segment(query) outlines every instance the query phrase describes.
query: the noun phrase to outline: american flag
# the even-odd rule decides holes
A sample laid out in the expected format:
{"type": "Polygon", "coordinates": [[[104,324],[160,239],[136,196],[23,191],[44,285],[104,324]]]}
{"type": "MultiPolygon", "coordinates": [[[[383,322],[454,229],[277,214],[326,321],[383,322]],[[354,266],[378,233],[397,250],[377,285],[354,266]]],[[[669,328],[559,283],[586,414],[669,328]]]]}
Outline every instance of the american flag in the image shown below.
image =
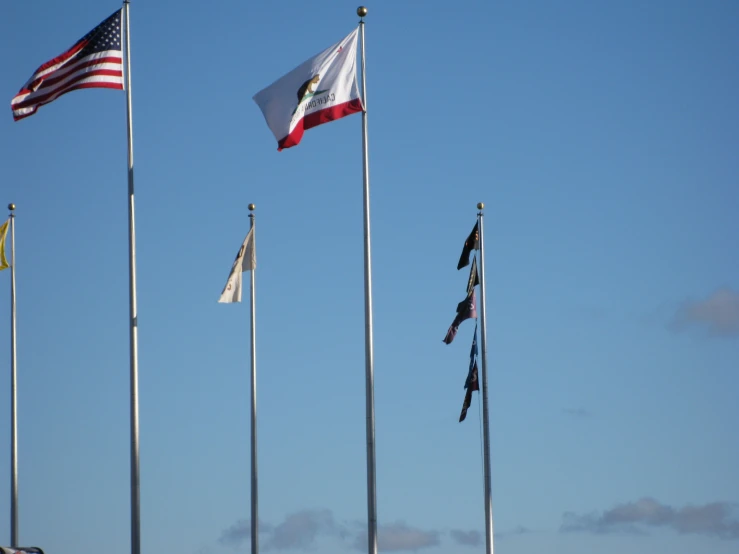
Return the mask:
{"type": "Polygon", "coordinates": [[[34,114],[40,106],[51,102],[63,94],[75,90],[85,88],[102,88],[123,89],[123,81],[121,39],[121,14],[122,10],[118,10],[91,31],[65,52],[40,66],[12,100],[11,105],[13,116],[16,121],[34,114]]]}

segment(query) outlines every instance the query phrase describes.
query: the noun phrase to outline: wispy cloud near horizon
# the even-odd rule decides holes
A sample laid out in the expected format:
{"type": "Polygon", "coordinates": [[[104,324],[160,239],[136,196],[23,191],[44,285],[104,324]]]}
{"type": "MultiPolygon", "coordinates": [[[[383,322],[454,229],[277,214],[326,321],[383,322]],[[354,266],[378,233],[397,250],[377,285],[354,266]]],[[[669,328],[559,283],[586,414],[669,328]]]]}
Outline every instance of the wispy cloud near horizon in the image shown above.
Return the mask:
{"type": "Polygon", "coordinates": [[[590,411],[581,407],[579,408],[563,408],[562,413],[573,418],[582,419],[590,419],[594,414],[590,411]]]}
{"type": "Polygon", "coordinates": [[[479,546],[482,542],[482,533],[476,530],[465,531],[454,529],[450,531],[450,535],[455,542],[457,544],[465,546],[479,546]]]}
{"type": "MultiPolygon", "coordinates": [[[[251,521],[241,519],[226,529],[222,531],[221,535],[217,541],[224,546],[237,547],[242,543],[250,539],[251,535],[251,521]]],[[[271,525],[260,520],[259,523],[259,533],[267,533],[272,531],[272,527],[271,525]]]]}
{"type": "MultiPolygon", "coordinates": [[[[264,551],[302,550],[307,551],[315,550],[321,538],[331,538],[343,542],[347,547],[362,551],[367,550],[367,533],[365,525],[359,522],[343,523],[336,520],[331,510],[322,508],[301,510],[287,515],[277,526],[260,520],[260,542],[264,551]]],[[[440,545],[442,532],[435,530],[423,530],[400,521],[378,526],[378,551],[385,552],[417,551],[421,549],[440,545]]],[[[251,538],[250,521],[240,520],[223,531],[218,541],[221,545],[237,549],[251,538]]]]}
{"type": "Polygon", "coordinates": [[[704,327],[710,336],[723,337],[739,337],[739,293],[728,288],[721,288],[706,298],[698,301],[689,300],[684,302],[678,309],[669,325],[672,330],[678,332],[690,327],[704,327]]]}
{"type": "MultiPolygon", "coordinates": [[[[378,526],[378,550],[382,552],[409,551],[416,551],[423,548],[438,546],[440,543],[440,533],[434,530],[428,531],[412,527],[403,522],[396,522],[396,523],[381,525],[378,526]]],[[[354,548],[359,551],[367,551],[367,532],[363,529],[357,535],[354,540],[354,548]]]]}
{"type": "Polygon", "coordinates": [[[579,515],[572,512],[563,513],[563,522],[560,528],[561,532],[586,532],[599,534],[614,533],[646,534],[648,528],[668,528],[680,534],[696,534],[716,537],[728,540],[739,540],[739,510],[737,505],[724,502],[715,502],[702,505],[688,505],[678,508],[663,504],[652,498],[645,497],[637,501],[618,505],[599,514],[595,512],[589,514],[579,515]]]}
{"type": "MultiPolygon", "coordinates": [[[[449,533],[451,538],[457,545],[475,547],[482,545],[485,541],[485,534],[477,530],[466,530],[452,529],[449,533]]],[[[519,525],[508,531],[495,531],[494,536],[496,540],[507,539],[511,537],[523,535],[531,533],[531,530],[523,526],[519,525]]]]}

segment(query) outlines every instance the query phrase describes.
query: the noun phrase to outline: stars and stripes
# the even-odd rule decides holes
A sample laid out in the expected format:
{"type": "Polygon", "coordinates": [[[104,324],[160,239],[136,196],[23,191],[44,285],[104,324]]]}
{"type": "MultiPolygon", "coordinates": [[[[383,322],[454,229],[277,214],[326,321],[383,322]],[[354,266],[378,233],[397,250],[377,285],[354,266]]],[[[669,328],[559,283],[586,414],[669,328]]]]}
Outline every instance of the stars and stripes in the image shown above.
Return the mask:
{"type": "Polygon", "coordinates": [[[121,41],[121,10],[117,10],[65,52],[40,66],[11,101],[13,116],[16,121],[34,114],[40,106],[51,102],[67,92],[85,88],[102,88],[123,89],[123,71],[121,41]]]}

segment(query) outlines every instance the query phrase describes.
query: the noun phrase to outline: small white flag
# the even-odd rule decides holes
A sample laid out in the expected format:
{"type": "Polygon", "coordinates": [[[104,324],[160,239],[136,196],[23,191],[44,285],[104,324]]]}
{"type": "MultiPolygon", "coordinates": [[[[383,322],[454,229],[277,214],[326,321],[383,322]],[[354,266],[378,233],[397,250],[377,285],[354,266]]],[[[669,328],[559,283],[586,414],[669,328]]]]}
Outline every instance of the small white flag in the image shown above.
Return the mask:
{"type": "Polygon", "coordinates": [[[244,241],[234,261],[226,284],[219,299],[218,303],[226,303],[241,302],[242,296],[242,273],[246,271],[254,270],[256,266],[255,243],[252,227],[246,236],[244,241]]]}
{"type": "Polygon", "coordinates": [[[261,110],[278,143],[278,150],[297,145],[301,140],[304,130],[362,111],[362,103],[359,97],[356,76],[357,38],[359,30],[355,29],[341,41],[306,61],[271,85],[257,93],[253,98],[261,110]]]}

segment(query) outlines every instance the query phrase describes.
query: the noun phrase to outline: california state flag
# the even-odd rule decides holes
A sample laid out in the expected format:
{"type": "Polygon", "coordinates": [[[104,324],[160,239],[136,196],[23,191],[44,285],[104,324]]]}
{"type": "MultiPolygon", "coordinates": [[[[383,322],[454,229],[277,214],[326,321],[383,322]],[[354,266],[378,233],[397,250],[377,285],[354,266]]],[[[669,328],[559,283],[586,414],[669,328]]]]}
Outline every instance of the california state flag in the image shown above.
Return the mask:
{"type": "Polygon", "coordinates": [[[266,88],[257,93],[253,98],[261,110],[278,143],[278,150],[298,145],[305,130],[363,110],[359,95],[356,77],[356,56],[358,31],[356,28],[344,39],[303,63],[266,88]]]}

